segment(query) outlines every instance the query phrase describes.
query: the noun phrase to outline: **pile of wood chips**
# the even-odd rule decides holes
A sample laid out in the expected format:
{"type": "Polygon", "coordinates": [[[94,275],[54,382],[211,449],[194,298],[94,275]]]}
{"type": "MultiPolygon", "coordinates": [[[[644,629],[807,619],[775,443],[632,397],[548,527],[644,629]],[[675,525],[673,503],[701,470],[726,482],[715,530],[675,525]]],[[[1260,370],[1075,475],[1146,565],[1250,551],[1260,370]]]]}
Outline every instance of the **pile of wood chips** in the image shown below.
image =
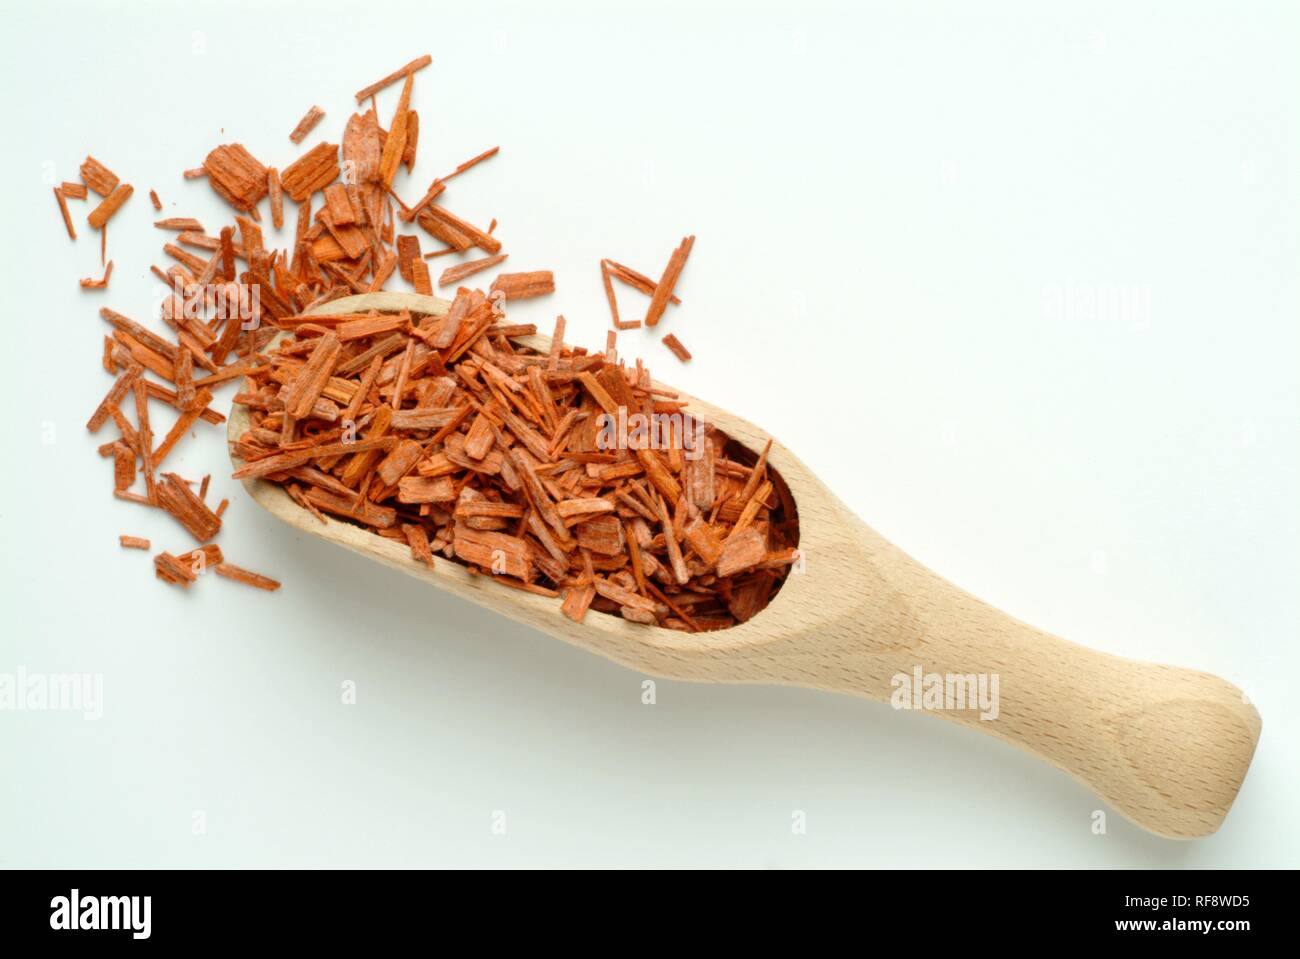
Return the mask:
{"type": "Polygon", "coordinates": [[[797,524],[789,492],[766,464],[767,449],[754,462],[719,432],[701,424],[702,442],[676,431],[656,449],[604,441],[606,424],[632,414],[681,417],[685,409],[676,394],[654,386],[644,366],[619,364],[613,347],[595,355],[563,345],[564,319],[559,320],[547,355],[511,342],[535,329],[505,324],[482,291],[460,288],[447,315],[338,313],[281,318],[292,331],[247,378],[251,386],[234,399],[250,409],[251,424],[235,451],[246,463],[232,475],[280,482],[297,503],[324,521],[327,512],[409,545],[413,559],[431,566],[439,553],[516,588],[563,599],[562,612],[580,622],[590,607],[638,622],[694,631],[721,628],[745,621],[767,604],[796,558],[797,524]]]}
{"type": "MultiPolygon", "coordinates": [[[[280,172],[264,165],[240,143],[217,146],[187,178],[203,177],[236,211],[233,224],[211,234],[194,218],[170,217],[154,224],[176,234],[162,249],[175,263],[153,272],[176,291],[162,305],[167,337],[107,308],[103,365],[117,379],[87,425],[95,433],[112,419],[120,435],[99,448],[115,465],[115,496],[168,512],[201,546],[188,552],[154,557],[157,577],[187,588],[205,568],[264,589],[280,584],[226,563],[214,539],[227,503],[207,506],[207,477],[198,483],[160,469],[170,450],[201,421],[219,426],[226,418],[211,407],[215,388],[242,379],[235,401],[249,409],[250,424],[233,451],[244,461],[233,477],[274,481],[324,523],[328,513],[408,545],[414,561],[432,566],[438,554],[515,588],[562,599],[562,611],[577,622],[591,609],[673,629],[703,631],[745,622],[769,602],[797,558],[798,524],[791,495],[766,460],[705,425],[696,433],[679,395],[656,386],[639,360],[630,368],[616,356],[616,330],[643,325],[619,319],[611,278],[633,286],[651,298],[643,324],[654,327],[669,304],[695,238],[683,239],[658,282],[607,259],[600,265],[614,323],[602,353],[564,345],[564,317],[558,319],[549,353],[538,353],[517,342],[536,328],[506,322],[504,303],[554,291],[550,271],[498,274],[486,291],[459,286],[447,314],[331,312],[326,305],[349,295],[380,291],[396,272],[420,293],[432,293],[427,259],[475,250],[485,254],[442,271],[439,286],[451,285],[505,261],[493,222],[482,230],[442,206],[448,182],[498,152],[494,147],[433,181],[415,204],[403,204],[392,188],[398,169],[414,165],[420,119],[410,105],[415,73],[431,61],[423,56],[356,94],[369,108],[348,118],[340,145],[321,141],[280,172]],[[268,199],[272,225],[284,223],[284,194],[299,206],[291,251],[269,250],[263,242],[259,204],[268,199]],[[665,435],[608,443],[605,426],[631,414],[678,424],[665,435]],[[176,426],[156,446],[149,424],[150,400],[179,410],[176,426]],[[381,126],[374,94],[401,81],[401,95],[387,129],[381,126]],[[415,234],[398,234],[399,224],[415,224],[443,246],[425,255],[415,234]],[[135,422],[123,411],[132,396],[135,422]]],[[[88,157],[86,187],[121,197],[116,176],[88,157]]],[[[299,144],[325,113],[313,106],[289,137],[299,144]]],[[[122,547],[149,549],[148,540],[123,535],[122,547]]],[[[682,360],[691,355],[671,336],[664,340],[682,360]]],[[[61,206],[78,190],[55,189],[61,206]]]]}

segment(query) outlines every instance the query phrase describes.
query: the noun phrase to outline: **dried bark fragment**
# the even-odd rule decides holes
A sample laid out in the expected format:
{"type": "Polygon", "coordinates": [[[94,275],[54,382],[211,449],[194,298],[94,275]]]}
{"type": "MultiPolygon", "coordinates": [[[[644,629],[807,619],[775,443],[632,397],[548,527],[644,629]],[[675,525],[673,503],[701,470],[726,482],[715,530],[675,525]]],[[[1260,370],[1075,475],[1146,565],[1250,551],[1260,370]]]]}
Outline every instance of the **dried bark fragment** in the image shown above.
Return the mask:
{"type": "Polygon", "coordinates": [[[283,189],[295,202],[301,203],[314,192],[322,189],[334,181],[339,175],[338,154],[339,149],[337,145],[328,143],[320,143],[289,166],[281,173],[280,178],[283,189]]]}
{"type": "Polygon", "coordinates": [[[556,505],[557,513],[566,520],[572,520],[576,518],[589,519],[601,514],[612,513],[616,507],[609,499],[598,497],[589,497],[562,501],[556,505]]]}
{"type": "Polygon", "coordinates": [[[92,415],[86,425],[88,430],[93,433],[97,432],[110,417],[113,409],[123,401],[127,393],[131,391],[136,381],[140,376],[143,369],[132,361],[132,365],[122,372],[92,415]]]}
{"type": "Polygon", "coordinates": [[[456,555],[466,562],[492,572],[497,575],[511,576],[526,582],[533,578],[533,564],[531,552],[524,540],[501,533],[474,529],[463,523],[457,523],[455,527],[454,546],[456,555]]]}
{"type": "Polygon", "coordinates": [[[430,205],[422,211],[417,219],[421,226],[450,246],[460,249],[477,246],[490,254],[500,253],[501,243],[496,238],[452,214],[444,208],[436,205],[430,205]]]}
{"type": "Polygon", "coordinates": [[[297,420],[308,416],[333,372],[341,350],[341,344],[336,334],[330,332],[321,337],[307,362],[287,389],[284,400],[286,413],[297,420]]]}
{"type": "Polygon", "coordinates": [[[154,222],[154,226],[161,229],[174,230],[184,232],[204,232],[203,225],[197,219],[185,217],[177,217],[158,220],[154,222]]]}
{"type": "Polygon", "coordinates": [[[317,124],[325,116],[325,112],[321,107],[313,105],[301,119],[289,135],[289,139],[296,144],[300,144],[317,124]]]}
{"type": "Polygon", "coordinates": [[[447,425],[457,419],[461,414],[461,408],[424,408],[420,409],[393,412],[391,420],[393,426],[398,429],[409,430],[428,430],[437,429],[447,425]]]}
{"type": "Polygon", "coordinates": [[[279,173],[277,169],[273,167],[268,169],[268,192],[270,199],[272,222],[273,226],[277,231],[283,227],[283,191],[279,173]]]}
{"type": "Polygon", "coordinates": [[[655,326],[661,317],[693,246],[695,238],[693,235],[685,238],[671,256],[662,276],[655,288],[644,321],[647,327],[655,326]]]}
{"type": "Polygon", "coordinates": [[[421,257],[420,242],[418,236],[402,234],[396,237],[396,245],[398,260],[398,268],[400,276],[408,282],[412,282],[411,263],[421,257]]]}
{"type": "Polygon", "coordinates": [[[348,496],[315,487],[306,492],[305,496],[310,503],[327,512],[379,529],[388,529],[397,524],[397,511],[391,508],[377,505],[366,500],[359,500],[353,496],[348,496]]]}
{"type": "Polygon", "coordinates": [[[146,491],[145,501],[158,506],[157,486],[151,457],[147,453],[152,449],[153,435],[148,410],[148,391],[145,378],[141,375],[136,377],[132,386],[136,415],[137,440],[136,445],[140,456],[144,474],[146,491]]]}
{"type": "Polygon", "coordinates": [[[418,112],[410,109],[407,120],[406,141],[403,149],[401,164],[406,167],[408,174],[412,171],[416,158],[419,134],[419,121],[418,112]]]}
{"type": "Polygon", "coordinates": [[[244,465],[231,474],[233,479],[261,478],[306,464],[314,460],[336,456],[391,448],[398,440],[392,437],[381,436],[340,443],[333,443],[280,453],[244,465]]]}
{"type": "MultiPolygon", "coordinates": [[[[470,159],[459,164],[452,173],[438,179],[435,183],[443,183],[465,172],[480,163],[498,154],[500,149],[500,146],[495,146],[470,159]]],[[[492,224],[495,225],[495,219],[492,224]]],[[[488,232],[491,232],[491,226],[488,232]]]]}
{"type": "Polygon", "coordinates": [[[370,111],[362,114],[354,114],[346,124],[342,146],[342,155],[352,171],[354,181],[361,186],[363,198],[378,196],[377,188],[373,185],[377,177],[382,149],[381,136],[376,116],[370,111]]]}
{"type": "Polygon", "coordinates": [[[641,596],[636,593],[618,586],[605,578],[597,577],[594,582],[594,588],[597,594],[616,603],[625,608],[652,612],[656,604],[651,600],[641,596]]]}
{"type": "Polygon", "coordinates": [[[754,494],[766,475],[766,465],[773,441],[769,438],[753,467],[750,471],[745,484],[740,493],[736,498],[741,503],[747,502],[754,494]]]}
{"type": "Polygon", "coordinates": [[[439,477],[409,476],[398,480],[398,502],[409,504],[450,503],[455,502],[457,495],[455,488],[450,479],[444,476],[439,477]]]}
{"type": "Polygon", "coordinates": [[[594,585],[589,584],[568,589],[564,593],[564,598],[561,608],[563,614],[575,622],[581,623],[596,594],[596,590],[594,585]]]}
{"type": "Polygon", "coordinates": [[[356,101],[360,103],[394,83],[430,64],[432,60],[432,56],[427,54],[417,58],[391,74],[372,84],[359,90],[356,94],[356,101]]]}
{"type": "Polygon", "coordinates": [[[767,603],[771,597],[776,579],[776,573],[769,570],[762,570],[748,577],[732,590],[726,601],[727,608],[738,622],[742,623],[746,622],[759,612],[767,603]]]}
{"type": "Polygon", "coordinates": [[[212,393],[205,389],[195,395],[190,404],[177,419],[168,434],[151,455],[152,466],[156,469],[175,445],[193,426],[212,399],[212,393]]]}
{"type": "Polygon", "coordinates": [[[77,237],[66,202],[64,193],[60,187],[54,187],[54,194],[66,229],[70,239],[75,240],[77,237]]]}
{"type": "Polygon", "coordinates": [[[267,169],[251,155],[241,143],[217,146],[205,158],[203,168],[214,190],[233,207],[242,212],[249,212],[267,193],[267,169]]]}
{"type": "Polygon", "coordinates": [[[191,489],[188,484],[172,472],[163,475],[156,485],[157,504],[172,516],[201,543],[211,539],[220,530],[221,521],[191,489]]]}
{"type": "Polygon", "coordinates": [[[179,585],[187,589],[197,580],[197,576],[189,566],[171,553],[165,551],[154,556],[155,573],[157,578],[174,585],[179,585]]]}
{"type": "Polygon", "coordinates": [[[447,286],[461,281],[474,274],[492,267],[502,262],[507,258],[508,254],[500,254],[464,262],[444,270],[440,276],[438,282],[439,287],[447,286]]]}
{"type": "Polygon", "coordinates": [[[86,222],[91,225],[91,229],[102,230],[115,213],[130,199],[135,189],[128,183],[119,183],[86,218],[86,222]]]}
{"type": "Polygon", "coordinates": [[[147,550],[151,549],[151,544],[150,539],[123,534],[119,536],[120,547],[125,548],[147,550]]]}
{"type": "Polygon", "coordinates": [[[219,576],[257,588],[268,591],[278,590],[281,586],[280,582],[265,576],[244,569],[229,563],[220,562],[213,569],[219,576]]]}
{"type": "Polygon", "coordinates": [[[386,486],[394,486],[414,467],[423,454],[423,448],[421,444],[412,440],[402,440],[389,452],[376,468],[375,473],[386,486]]]}
{"type": "Polygon", "coordinates": [[[625,543],[622,524],[616,516],[604,515],[580,522],[575,527],[575,533],[579,546],[604,555],[616,556],[623,552],[625,543]]]}
{"type": "Polygon", "coordinates": [[[661,523],[661,528],[670,565],[674,578],[679,585],[684,585],[690,581],[690,575],[684,561],[677,538],[672,519],[669,515],[663,499],[660,498],[657,505],[661,523]]]}
{"type": "Polygon", "coordinates": [[[674,333],[663,336],[663,342],[676,357],[683,362],[689,362],[692,357],[690,353],[681,343],[674,333]]]}
{"type": "Polygon", "coordinates": [[[756,566],[764,560],[767,554],[766,544],[763,535],[751,527],[727,540],[717,560],[716,570],[718,575],[724,577],[733,575],[756,566]]]}
{"type": "Polygon", "coordinates": [[[412,284],[417,294],[432,295],[432,286],[428,266],[421,258],[411,262],[412,284]]]}
{"type": "Polygon", "coordinates": [[[113,269],[113,261],[109,261],[106,266],[103,277],[99,279],[92,278],[83,278],[78,282],[82,288],[93,289],[102,289],[107,288],[113,269]]]}
{"type": "Polygon", "coordinates": [[[213,566],[224,561],[223,552],[218,544],[207,544],[175,556],[175,559],[188,566],[195,575],[205,572],[209,566],[213,566]]]}
{"type": "Polygon", "coordinates": [[[681,494],[681,488],[678,481],[656,451],[649,449],[637,449],[636,455],[651,482],[662,497],[669,502],[676,502],[681,494]]]}
{"type": "Polygon", "coordinates": [[[618,311],[617,298],[610,277],[607,260],[602,260],[600,264],[602,283],[610,309],[613,326],[617,330],[624,329],[618,311]]]}
{"type": "Polygon", "coordinates": [[[331,222],[334,226],[345,226],[357,222],[357,216],[348,193],[347,189],[343,183],[335,182],[325,188],[324,193],[325,207],[331,222]]]}
{"type": "Polygon", "coordinates": [[[687,455],[684,467],[684,487],[687,497],[698,510],[707,511],[712,508],[716,495],[716,459],[714,445],[708,437],[704,436],[700,447],[691,451],[693,455],[687,455]]]}
{"type": "Polygon", "coordinates": [[[447,249],[438,253],[460,252],[471,248],[475,245],[468,235],[447,222],[442,218],[431,214],[427,208],[420,212],[416,219],[420,226],[434,237],[447,245],[447,249]]]}
{"type": "Polygon", "coordinates": [[[711,566],[717,562],[722,553],[724,545],[722,539],[709,523],[705,521],[703,517],[697,517],[687,528],[685,532],[685,539],[688,546],[707,564],[711,566]]]}
{"type": "Polygon", "coordinates": [[[407,73],[403,89],[388,134],[384,142],[379,168],[379,180],[384,187],[390,187],[397,170],[401,163],[407,140],[407,128],[410,116],[409,105],[414,79],[413,73],[407,73]]]}
{"type": "Polygon", "coordinates": [[[411,523],[403,523],[402,529],[414,560],[423,564],[430,568],[434,568],[435,562],[431,550],[427,533],[422,525],[411,523]]]}
{"type": "Polygon", "coordinates": [[[84,184],[102,197],[107,197],[119,184],[119,177],[94,158],[88,155],[81,165],[79,171],[84,184]]]}
{"type": "Polygon", "coordinates": [[[113,444],[115,465],[115,489],[120,491],[127,490],[134,484],[136,477],[135,452],[124,443],[119,441],[113,444]]]}
{"type": "MultiPolygon", "coordinates": [[[[657,284],[648,277],[620,263],[610,260],[603,261],[609,275],[649,296],[653,296],[657,284]]],[[[668,297],[668,302],[674,305],[680,305],[681,301],[674,293],[668,297]]]]}
{"type": "Polygon", "coordinates": [[[555,292],[553,272],[544,270],[527,272],[499,274],[490,287],[490,292],[501,292],[507,301],[545,295],[555,292]]]}

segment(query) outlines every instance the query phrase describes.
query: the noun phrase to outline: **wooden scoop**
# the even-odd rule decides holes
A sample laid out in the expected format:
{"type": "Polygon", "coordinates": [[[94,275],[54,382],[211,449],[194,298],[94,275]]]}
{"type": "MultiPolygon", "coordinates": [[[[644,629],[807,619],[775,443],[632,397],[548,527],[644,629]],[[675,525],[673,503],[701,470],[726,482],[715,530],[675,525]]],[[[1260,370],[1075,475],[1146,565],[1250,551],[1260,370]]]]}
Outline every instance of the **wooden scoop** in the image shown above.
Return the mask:
{"type": "MultiPolygon", "coordinates": [[[[698,681],[794,684],[890,701],[898,691],[905,704],[925,702],[902,687],[921,674],[962,677],[997,681],[996,711],[971,700],[935,714],[1009,741],[1069,773],[1137,824],[1163,837],[1190,838],[1212,834],[1224,819],[1247,772],[1261,729],[1260,716],[1234,685],[1207,673],[1123,659],[1084,648],[1033,628],[965,593],[903,553],[858,519],[782,444],[773,442],[768,461],[787,483],[797,506],[804,569],[795,569],[768,607],[744,624],[723,631],[692,634],[637,624],[592,611],[580,625],[561,615],[558,601],[498,585],[454,562],[439,560],[433,570],[411,559],[408,547],[331,518],[323,523],[293,502],[280,486],[254,479],[243,482],[252,497],[277,518],[299,530],[328,540],[525,624],[651,675],[698,681]]],[[[398,311],[441,316],[451,304],[438,298],[379,292],[335,300],[317,312],[398,311]]],[[[759,428],[715,406],[683,395],[693,413],[755,451],[762,448],[769,436],[759,428]]],[[[231,447],[249,426],[246,408],[236,405],[228,423],[231,447]]],[[[544,353],[549,349],[549,337],[530,336],[519,341],[544,353]]]]}

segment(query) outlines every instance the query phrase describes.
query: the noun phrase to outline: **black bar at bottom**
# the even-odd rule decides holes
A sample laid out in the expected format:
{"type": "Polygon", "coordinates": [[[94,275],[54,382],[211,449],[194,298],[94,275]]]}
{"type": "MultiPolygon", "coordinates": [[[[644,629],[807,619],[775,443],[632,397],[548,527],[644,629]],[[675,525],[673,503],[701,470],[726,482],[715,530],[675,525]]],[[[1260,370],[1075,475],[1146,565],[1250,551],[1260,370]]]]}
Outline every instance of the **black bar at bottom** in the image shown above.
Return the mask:
{"type": "Polygon", "coordinates": [[[666,943],[664,937],[703,924],[730,943],[772,933],[843,931],[867,946],[954,942],[1040,945],[1103,942],[1233,947],[1285,931],[1293,873],[1260,871],[991,871],[663,872],[568,873],[556,879],[532,871],[318,870],[308,871],[0,870],[0,925],[5,943],[100,945],[110,940],[211,946],[282,942],[329,945],[410,941],[412,934],[451,944],[469,933],[499,946],[502,936],[528,936],[535,947],[555,939],[580,941],[611,921],[624,927],[631,941],[666,943]]]}

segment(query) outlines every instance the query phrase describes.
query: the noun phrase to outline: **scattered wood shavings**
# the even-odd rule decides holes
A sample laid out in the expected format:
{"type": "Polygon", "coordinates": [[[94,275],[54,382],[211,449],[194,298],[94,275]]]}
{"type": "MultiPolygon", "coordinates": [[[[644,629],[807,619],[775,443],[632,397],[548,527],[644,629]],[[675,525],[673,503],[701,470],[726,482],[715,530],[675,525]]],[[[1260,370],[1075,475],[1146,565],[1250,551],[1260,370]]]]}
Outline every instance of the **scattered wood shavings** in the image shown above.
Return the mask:
{"type": "MultiPolygon", "coordinates": [[[[280,583],[226,562],[215,542],[230,501],[207,506],[210,476],[190,481],[163,465],[179,462],[175,451],[200,423],[221,424],[214,393],[233,381],[249,426],[232,447],[241,463],[232,476],[275,483],[318,521],[345,521],[402,544],[412,563],[432,568],[440,556],[500,585],[555,599],[561,613],[579,622],[592,611],[640,624],[697,632],[743,623],[775,596],[797,555],[798,525],[793,500],[763,451],[757,456],[709,426],[668,428],[658,439],[610,434],[620,415],[670,419],[686,415],[680,398],[652,382],[646,368],[621,361],[614,330],[600,353],[564,344],[565,318],[557,318],[551,350],[539,354],[522,343],[537,327],[508,322],[501,303],[554,292],[551,271],[498,274],[487,291],[457,285],[505,261],[494,218],[485,231],[441,206],[449,181],[500,152],[494,146],[432,182],[413,206],[403,202],[393,183],[415,163],[421,118],[413,106],[414,74],[432,61],[426,55],[360,92],[368,107],[347,118],[340,144],[319,142],[282,171],[262,165],[241,143],[218,145],[187,178],[204,177],[238,215],[209,232],[190,216],[158,219],[157,228],[175,231],[154,274],[169,287],[155,330],[108,308],[100,311],[111,330],[97,359],[115,380],[86,425],[91,432],[117,427],[98,452],[113,465],[113,497],[167,513],[203,546],[153,557],[157,578],[188,589],[207,571],[270,591],[280,583]],[[350,294],[382,290],[395,272],[422,294],[432,291],[427,259],[477,248],[486,255],[442,270],[439,286],[459,286],[448,314],[332,311],[323,305],[350,294]],[[289,248],[273,249],[261,228],[260,200],[269,198],[270,224],[282,228],[285,194],[299,206],[289,248]],[[161,403],[178,415],[159,443],[153,437],[150,403],[161,403]],[[400,80],[401,91],[385,130],[373,96],[400,80]],[[441,248],[422,254],[418,236],[397,234],[400,223],[417,223],[441,248]],[[229,297],[240,309],[218,307],[229,297]]],[[[602,275],[616,330],[643,325],[619,318],[613,279],[651,297],[644,325],[653,325],[678,298],[674,290],[694,240],[687,236],[657,282],[613,260],[601,261],[602,275]]],[[[79,183],[55,189],[59,204],[93,190],[104,200],[91,212],[104,249],[106,222],[131,193],[116,175],[88,157],[79,183]]],[[[291,139],[302,142],[324,112],[313,106],[291,139]]],[[[670,334],[663,342],[685,361],[691,356],[670,334]]],[[[122,536],[123,548],[151,549],[147,540],[122,536]]]]}
{"type": "MultiPolygon", "coordinates": [[[[616,279],[623,283],[632,287],[653,298],[657,284],[644,275],[618,262],[608,259],[602,259],[600,263],[602,282],[611,313],[611,318],[614,328],[621,331],[639,328],[643,325],[641,320],[622,320],[619,313],[618,304],[612,281],[616,279]]],[[[681,302],[678,297],[670,292],[668,302],[678,306],[681,302]]]]}

